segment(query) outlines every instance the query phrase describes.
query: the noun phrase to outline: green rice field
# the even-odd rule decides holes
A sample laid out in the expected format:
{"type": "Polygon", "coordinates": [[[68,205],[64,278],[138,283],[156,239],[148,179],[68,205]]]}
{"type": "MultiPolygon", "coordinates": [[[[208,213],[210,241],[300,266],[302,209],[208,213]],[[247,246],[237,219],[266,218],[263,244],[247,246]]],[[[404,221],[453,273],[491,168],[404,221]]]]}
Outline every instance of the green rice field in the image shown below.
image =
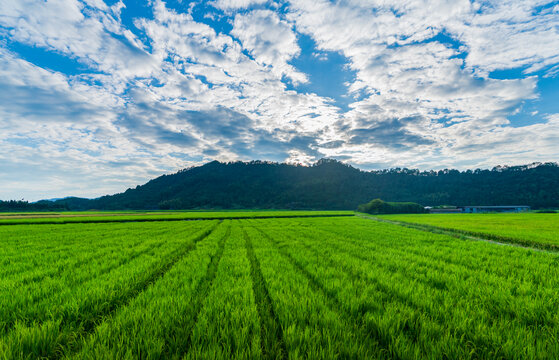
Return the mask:
{"type": "Polygon", "coordinates": [[[417,214],[383,215],[378,217],[383,219],[437,227],[494,240],[515,243],[522,245],[550,249],[559,250],[559,214],[529,213],[498,213],[496,214],[417,214]]]}
{"type": "Polygon", "coordinates": [[[44,213],[0,213],[0,225],[35,224],[57,224],[80,223],[99,223],[122,222],[170,221],[196,220],[229,219],[272,218],[285,217],[314,217],[318,216],[322,217],[333,216],[352,216],[355,214],[351,211],[300,211],[278,210],[271,210],[267,211],[198,211],[178,212],[174,211],[120,212],[94,212],[96,211],[82,212],[44,213]]]}
{"type": "MultiPolygon", "coordinates": [[[[333,213],[294,212],[292,217],[271,217],[269,212],[253,213],[252,218],[222,214],[222,219],[182,221],[104,222],[53,224],[20,224],[0,226],[0,359],[422,359],[559,359],[559,253],[464,239],[355,216],[337,216],[333,213]]],[[[541,218],[521,213],[525,234],[529,233],[530,219],[535,219],[531,229],[536,233],[541,218]]]]}

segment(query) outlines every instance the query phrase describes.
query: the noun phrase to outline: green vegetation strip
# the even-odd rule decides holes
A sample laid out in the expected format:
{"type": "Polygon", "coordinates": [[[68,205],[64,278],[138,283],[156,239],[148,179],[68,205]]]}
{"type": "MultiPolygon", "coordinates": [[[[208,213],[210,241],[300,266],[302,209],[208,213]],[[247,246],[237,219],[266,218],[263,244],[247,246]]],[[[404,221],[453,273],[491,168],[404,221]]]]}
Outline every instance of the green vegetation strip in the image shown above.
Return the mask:
{"type": "Polygon", "coordinates": [[[357,217],[310,217],[163,223],[87,224],[60,226],[17,226],[0,228],[0,321],[0,359],[137,359],[374,359],[538,359],[559,358],[559,254],[464,239],[357,217]]]}
{"type": "MultiPolygon", "coordinates": [[[[122,232],[117,229],[98,229],[96,236],[102,241],[81,241],[81,237],[91,236],[77,228],[67,229],[66,234],[68,242],[64,245],[48,246],[48,236],[44,236],[45,242],[21,239],[11,246],[7,246],[17,232],[11,231],[0,231],[0,236],[3,236],[3,256],[0,256],[0,276],[3,280],[0,284],[0,291],[19,291],[22,286],[43,282],[40,288],[49,288],[44,282],[65,280],[74,286],[81,282],[98,277],[138,258],[155,251],[165,244],[162,236],[168,233],[169,229],[140,227],[122,232]],[[78,257],[72,256],[77,253],[81,255],[78,257]],[[14,262],[16,256],[18,261],[14,262]]],[[[190,227],[189,230],[196,231],[198,227],[190,227]]]]}
{"type": "Polygon", "coordinates": [[[230,224],[225,222],[202,241],[198,242],[196,248],[180,260],[164,276],[117,312],[112,318],[108,318],[89,336],[80,340],[81,344],[79,353],[71,354],[70,358],[87,359],[109,358],[114,359],[133,358],[144,358],[151,359],[166,358],[179,359],[188,351],[191,332],[213,281],[224,250],[224,246],[230,234],[230,224]]]}
{"type": "Polygon", "coordinates": [[[35,239],[24,242],[32,243],[20,253],[10,253],[21,248],[20,243],[12,240],[18,235],[14,227],[2,232],[4,242],[0,242],[1,254],[2,263],[9,269],[13,267],[19,270],[14,272],[5,272],[0,283],[0,293],[11,295],[0,297],[0,334],[16,325],[23,326],[61,318],[60,313],[66,319],[79,319],[89,316],[81,311],[86,309],[100,312],[113,299],[117,299],[135,283],[143,281],[147,275],[174,255],[198,233],[213,224],[188,223],[174,230],[179,240],[168,241],[169,229],[164,230],[159,226],[137,226],[130,230],[128,236],[106,237],[107,225],[85,225],[79,226],[88,229],[95,228],[99,233],[89,234],[76,228],[55,228],[52,232],[42,233],[35,228],[35,239]],[[42,245],[44,242],[57,243],[63,242],[65,237],[71,235],[68,230],[72,230],[74,237],[82,240],[74,244],[74,251],[60,253],[54,249],[46,250],[39,246],[35,249],[32,244],[42,245]],[[82,243],[89,244],[89,250],[81,247],[82,243]]]}
{"type": "Polygon", "coordinates": [[[262,352],[258,313],[250,277],[250,266],[240,228],[237,223],[232,229],[230,238],[226,244],[223,256],[210,292],[205,300],[190,338],[189,347],[184,359],[262,359],[262,352]]]}
{"type": "Polygon", "coordinates": [[[306,273],[301,271],[270,238],[262,233],[259,228],[259,224],[253,224],[246,228],[248,235],[254,239],[255,253],[261,265],[262,274],[269,292],[270,297],[282,328],[286,348],[290,358],[332,359],[337,358],[357,359],[378,358],[378,348],[376,342],[365,334],[361,328],[340,312],[339,304],[325,294],[322,287],[306,273]]]}
{"type": "Polygon", "coordinates": [[[58,224],[97,223],[130,222],[176,221],[213,220],[240,219],[252,219],[256,218],[263,219],[279,218],[324,217],[354,216],[354,212],[350,211],[265,211],[229,212],[225,211],[223,212],[194,212],[178,214],[148,215],[129,215],[123,216],[119,215],[82,217],[34,218],[4,219],[0,219],[0,225],[23,225],[58,224]]]}
{"type": "Polygon", "coordinates": [[[77,339],[86,335],[94,330],[98,323],[109,317],[120,307],[129,302],[164,275],[170,268],[186,254],[194,248],[197,242],[205,238],[213,232],[218,223],[215,223],[194,235],[171,253],[167,253],[160,261],[152,264],[145,262],[149,267],[144,268],[141,264],[130,272],[124,272],[123,275],[129,277],[127,281],[121,284],[118,277],[114,277],[118,285],[114,287],[110,284],[92,290],[94,296],[90,298],[78,293],[74,301],[63,305],[58,314],[51,311],[44,313],[47,317],[42,321],[37,321],[41,317],[38,312],[33,316],[33,320],[30,324],[25,317],[3,327],[4,331],[10,330],[3,338],[9,350],[7,357],[12,358],[18,358],[23,356],[57,358],[75,347],[77,339]]]}
{"type": "Polygon", "coordinates": [[[421,230],[461,237],[472,237],[479,240],[488,240],[544,250],[559,251],[559,216],[554,214],[519,213],[521,214],[435,214],[413,215],[383,215],[373,217],[379,221],[384,221],[421,230]]]}
{"type": "Polygon", "coordinates": [[[515,246],[537,251],[555,251],[559,249],[552,246],[539,244],[527,241],[522,241],[522,239],[506,238],[494,236],[490,234],[479,233],[463,231],[449,228],[444,228],[416,223],[411,223],[385,219],[373,216],[356,215],[363,218],[385,223],[396,225],[412,229],[450,236],[456,238],[465,240],[482,241],[488,242],[500,245],[515,246]]]}
{"type": "Polygon", "coordinates": [[[186,343],[182,349],[183,354],[187,352],[191,345],[192,339],[192,331],[196,323],[204,301],[207,297],[217,274],[218,266],[223,255],[225,244],[231,233],[231,226],[229,223],[226,232],[220,240],[218,244],[218,249],[215,255],[211,256],[210,259],[205,276],[199,282],[193,294],[191,301],[191,312],[186,316],[191,320],[187,326],[183,327],[176,337],[179,338],[187,339],[186,343]]]}
{"type": "MultiPolygon", "coordinates": [[[[323,295],[329,304],[329,308],[343,311],[343,316],[350,320],[350,327],[352,332],[356,333],[358,337],[367,338],[370,343],[371,339],[366,336],[367,332],[374,337],[375,342],[368,344],[369,351],[376,352],[375,357],[382,356],[382,351],[379,351],[376,341],[386,348],[389,344],[386,338],[382,336],[377,327],[367,327],[367,324],[363,323],[360,318],[355,316],[338,297],[336,292],[333,291],[326,286],[324,284],[317,275],[309,271],[298,258],[294,256],[283,246],[278,241],[261,229],[259,227],[257,230],[274,245],[283,256],[302,274],[307,278],[313,290],[323,295]]],[[[400,358],[393,352],[391,358],[398,359],[400,358]]],[[[351,355],[348,352],[346,356],[351,355]]]]}
{"type": "Polygon", "coordinates": [[[252,241],[243,228],[243,236],[245,240],[245,244],[248,258],[251,266],[251,275],[253,290],[255,296],[260,322],[263,357],[266,359],[287,359],[288,355],[283,338],[283,332],[278,319],[274,311],[272,302],[261,271],[260,264],[254,252],[252,241]]]}
{"type": "Polygon", "coordinates": [[[331,296],[352,322],[363,325],[380,344],[382,354],[389,358],[413,359],[418,358],[545,358],[559,351],[554,344],[558,336],[558,317],[552,309],[558,304],[559,299],[554,290],[558,280],[548,272],[559,260],[554,254],[530,252],[520,248],[500,247],[485,242],[457,241],[448,237],[360,219],[310,219],[304,223],[277,219],[266,222],[265,232],[299,268],[317,283],[326,296],[331,296]],[[344,229],[345,236],[330,233],[330,229],[344,229]]]}

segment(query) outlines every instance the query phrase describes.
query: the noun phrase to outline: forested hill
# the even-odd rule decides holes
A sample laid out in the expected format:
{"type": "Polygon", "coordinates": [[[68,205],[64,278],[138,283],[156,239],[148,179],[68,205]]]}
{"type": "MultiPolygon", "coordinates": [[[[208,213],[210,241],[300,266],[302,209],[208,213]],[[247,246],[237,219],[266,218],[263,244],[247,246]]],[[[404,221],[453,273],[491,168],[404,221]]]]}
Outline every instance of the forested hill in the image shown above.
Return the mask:
{"type": "Polygon", "coordinates": [[[421,172],[417,170],[395,169],[366,172],[333,160],[324,159],[311,166],[302,166],[255,161],[249,162],[222,163],[215,161],[204,165],[183,170],[171,175],[164,175],[123,193],[90,200],[74,198],[59,200],[54,203],[74,210],[83,209],[126,209],[265,208],[288,209],[355,209],[357,205],[378,197],[387,201],[409,201],[427,205],[529,205],[535,208],[559,207],[559,166],[554,163],[539,164],[511,167],[497,167],[490,170],[459,171],[447,170],[421,172]]]}

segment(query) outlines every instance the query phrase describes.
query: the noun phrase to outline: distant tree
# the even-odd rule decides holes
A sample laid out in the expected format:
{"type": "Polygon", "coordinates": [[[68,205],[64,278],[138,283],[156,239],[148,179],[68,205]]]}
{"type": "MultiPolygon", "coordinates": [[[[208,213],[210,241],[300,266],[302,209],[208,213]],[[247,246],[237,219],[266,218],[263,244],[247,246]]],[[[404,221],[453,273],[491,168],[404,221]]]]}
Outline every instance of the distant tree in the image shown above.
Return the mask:
{"type": "Polygon", "coordinates": [[[424,213],[426,212],[425,208],[421,205],[416,203],[408,202],[386,202],[380,199],[374,199],[368,203],[359,205],[357,211],[372,214],[391,214],[414,213],[424,213]]]}
{"type": "Polygon", "coordinates": [[[12,200],[4,201],[0,200],[0,212],[10,212],[33,211],[61,211],[69,209],[64,205],[62,204],[44,200],[33,203],[29,203],[28,201],[20,200],[12,200]]]}
{"type": "Polygon", "coordinates": [[[556,163],[533,164],[509,167],[503,166],[488,170],[461,171],[449,169],[434,171],[422,171],[402,168],[371,171],[362,171],[332,159],[322,159],[312,166],[299,166],[262,161],[221,163],[214,161],[198,167],[189,168],[170,175],[164,175],[139,186],[129,189],[122,193],[93,199],[68,198],[54,202],[73,210],[100,209],[202,209],[264,208],[287,209],[353,209],[371,199],[384,199],[391,202],[411,202],[432,206],[443,205],[528,205],[535,208],[559,208],[559,167],[556,163]]]}

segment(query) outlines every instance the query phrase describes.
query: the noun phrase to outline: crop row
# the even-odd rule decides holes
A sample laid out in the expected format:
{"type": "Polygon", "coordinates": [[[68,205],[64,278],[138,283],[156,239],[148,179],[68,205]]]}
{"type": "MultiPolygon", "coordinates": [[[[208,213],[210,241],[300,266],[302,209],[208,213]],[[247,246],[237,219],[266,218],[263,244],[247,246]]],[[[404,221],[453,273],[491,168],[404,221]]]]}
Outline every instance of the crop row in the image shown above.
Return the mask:
{"type": "Polygon", "coordinates": [[[267,224],[261,235],[326,295],[346,317],[361,327],[379,343],[380,353],[392,358],[442,357],[459,358],[481,357],[486,358],[547,358],[552,354],[558,355],[559,318],[554,309],[559,303],[559,297],[555,290],[559,284],[556,267],[558,259],[555,255],[536,253],[522,249],[500,247],[493,244],[465,241],[380,223],[365,223],[356,219],[338,219],[334,222],[326,219],[305,221],[306,226],[295,221],[288,223],[280,220],[267,224]],[[439,247],[447,249],[437,253],[439,247]],[[460,261],[464,256],[468,263],[460,261]]]}
{"type": "Polygon", "coordinates": [[[30,233],[8,235],[0,245],[7,255],[0,255],[5,267],[17,270],[2,272],[0,358],[156,359],[209,358],[221,359],[378,358],[412,359],[423,358],[534,358],[555,358],[559,356],[559,293],[559,255],[460,239],[354,217],[304,218],[153,223],[74,225],[75,240],[66,224],[42,234],[44,226],[29,226],[30,233]],[[19,266],[35,260],[34,267],[19,266]]]}
{"type": "MultiPolygon", "coordinates": [[[[94,256],[77,248],[75,252],[56,260],[56,251],[52,254],[46,252],[44,260],[41,252],[35,252],[37,266],[47,275],[39,276],[33,269],[31,278],[25,271],[2,280],[2,294],[0,298],[2,343],[0,350],[8,353],[7,357],[55,357],[68,348],[80,337],[89,332],[103,319],[153,283],[213,230],[218,222],[189,223],[161,233],[163,229],[144,227],[144,232],[133,234],[144,240],[137,243],[134,236],[120,236],[105,238],[91,237],[92,243],[107,245],[103,247],[90,246],[94,256]]],[[[37,232],[37,244],[47,240],[45,234],[37,232]]],[[[16,257],[14,263],[20,262],[16,257]]]]}
{"type": "Polygon", "coordinates": [[[528,247],[532,247],[557,251],[559,247],[559,214],[521,213],[505,213],[503,214],[425,214],[383,215],[378,217],[385,220],[394,221],[418,226],[427,230],[443,230],[497,241],[517,244],[528,247]]]}
{"type": "Polygon", "coordinates": [[[62,213],[55,217],[42,215],[28,215],[16,218],[15,215],[0,217],[0,225],[63,224],[100,223],[137,222],[201,220],[249,219],[257,218],[261,219],[274,218],[323,217],[354,216],[354,211],[234,211],[208,212],[201,211],[197,212],[150,213],[124,214],[116,214],[94,213],[88,214],[91,216],[83,216],[76,214],[67,215],[62,213]]]}

